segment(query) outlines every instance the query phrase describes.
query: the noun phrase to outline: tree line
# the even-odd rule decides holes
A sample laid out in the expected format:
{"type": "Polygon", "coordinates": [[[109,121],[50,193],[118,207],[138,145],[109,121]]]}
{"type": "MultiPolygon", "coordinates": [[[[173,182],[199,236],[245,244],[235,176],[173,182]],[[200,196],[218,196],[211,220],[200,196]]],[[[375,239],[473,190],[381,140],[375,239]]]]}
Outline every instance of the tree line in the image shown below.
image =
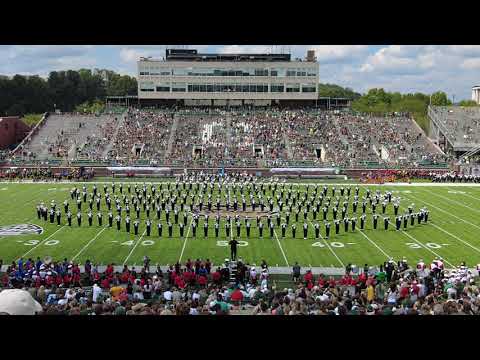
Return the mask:
{"type": "Polygon", "coordinates": [[[103,102],[106,96],[137,95],[137,82],[135,78],[127,75],[121,75],[109,70],[100,70],[93,72],[89,69],[79,69],[81,70],[54,71],[50,72],[47,80],[37,75],[31,76],[16,75],[10,78],[0,75],[0,115],[5,116],[22,115],[34,113],[41,113],[58,109],[64,112],[72,112],[80,105],[84,107],[90,107],[103,102]]]}

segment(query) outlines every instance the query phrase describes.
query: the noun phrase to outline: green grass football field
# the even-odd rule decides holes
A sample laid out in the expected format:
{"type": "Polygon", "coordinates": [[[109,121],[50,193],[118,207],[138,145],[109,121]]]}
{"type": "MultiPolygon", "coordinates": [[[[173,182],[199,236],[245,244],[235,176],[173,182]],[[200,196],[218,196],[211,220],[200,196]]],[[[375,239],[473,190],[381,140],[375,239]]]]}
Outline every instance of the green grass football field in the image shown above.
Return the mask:
{"type": "MultiPolygon", "coordinates": [[[[303,216],[300,212],[295,240],[288,227],[286,238],[282,238],[280,228],[275,227],[275,236],[271,239],[264,219],[263,239],[259,235],[253,218],[250,238],[246,237],[245,227],[242,225],[238,256],[250,264],[259,264],[264,258],[270,266],[292,266],[296,261],[303,266],[340,268],[350,263],[362,266],[366,263],[377,266],[390,258],[397,260],[405,257],[412,265],[422,258],[426,263],[436,257],[443,258],[447,269],[458,265],[464,260],[470,267],[480,262],[480,186],[424,186],[427,184],[413,184],[408,186],[380,185],[360,186],[360,200],[368,187],[373,195],[378,188],[381,192],[392,191],[394,197],[401,197],[399,213],[403,214],[409,204],[414,203],[416,212],[420,207],[427,207],[430,213],[428,223],[411,226],[405,231],[396,231],[394,223],[390,224],[388,231],[384,230],[382,217],[379,218],[378,229],[373,229],[370,206],[367,206],[367,218],[365,230],[360,232],[359,220],[355,232],[344,233],[343,223],[337,236],[332,222],[330,238],[324,239],[325,232],[321,211],[317,217],[322,237],[315,239],[312,214],[308,217],[309,229],[307,240],[303,238],[303,216]]],[[[87,259],[100,265],[113,264],[141,265],[145,254],[151,258],[151,263],[164,265],[196,258],[208,258],[217,265],[230,255],[225,234],[224,219],[220,221],[220,236],[216,238],[214,232],[214,214],[209,218],[209,236],[205,238],[203,232],[204,216],[200,216],[196,237],[192,237],[190,214],[184,236],[180,237],[178,228],[174,226],[173,237],[169,238],[164,213],[162,211],[163,236],[158,238],[156,212],[150,212],[153,223],[151,236],[147,237],[145,233],[145,214],[142,210],[139,236],[133,235],[133,222],[136,213],[132,211],[132,225],[130,234],[126,233],[123,218],[120,232],[116,230],[115,220],[112,228],[108,227],[107,208],[102,197],[103,227],[98,226],[95,204],[93,208],[93,226],[89,227],[87,219],[88,204],[82,203],[82,226],[78,227],[76,219],[76,204],[70,199],[70,189],[76,186],[82,191],[82,183],[12,183],[2,182],[0,187],[0,257],[5,265],[19,258],[31,258],[51,256],[54,260],[66,258],[83,264],[87,259]],[[54,199],[62,212],[62,226],[37,219],[36,205],[43,201],[48,207],[54,199]],[[5,235],[4,227],[21,224],[36,224],[43,228],[42,234],[16,235],[5,235]],[[68,200],[73,214],[71,228],[67,224],[67,219],[63,211],[63,200],[68,200]]],[[[356,184],[351,184],[352,192],[347,216],[353,216],[351,204],[356,184]]],[[[293,184],[293,189],[304,193],[305,185],[293,184]]],[[[394,222],[393,207],[389,205],[386,212],[394,222]]],[[[97,182],[98,190],[103,194],[103,183],[97,182]]],[[[361,199],[357,211],[357,219],[361,214],[361,199]]],[[[88,182],[87,188],[90,193],[94,183],[88,182]]],[[[329,197],[333,185],[327,183],[329,197]]],[[[327,215],[331,222],[332,215],[331,210],[327,215]]],[[[290,223],[296,221],[292,213],[290,223]]],[[[111,181],[106,184],[111,192],[111,181]]],[[[319,182],[319,193],[324,184],[319,182]]],[[[337,189],[348,184],[337,184],[337,189]]],[[[376,210],[381,216],[381,205],[376,210]]],[[[138,182],[140,189],[144,182],[138,182]]],[[[247,204],[251,203],[246,195],[247,204]]],[[[233,227],[234,236],[237,230],[233,227]]]]}

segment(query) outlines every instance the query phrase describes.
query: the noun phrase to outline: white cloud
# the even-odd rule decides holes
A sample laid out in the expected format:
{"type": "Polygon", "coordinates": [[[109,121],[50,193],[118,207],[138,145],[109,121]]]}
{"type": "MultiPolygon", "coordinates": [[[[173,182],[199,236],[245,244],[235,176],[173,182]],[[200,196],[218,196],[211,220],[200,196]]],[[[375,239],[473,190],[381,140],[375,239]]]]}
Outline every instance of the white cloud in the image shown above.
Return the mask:
{"type": "MultiPolygon", "coordinates": [[[[364,45],[323,45],[319,46],[307,46],[306,49],[310,50],[315,50],[316,57],[319,63],[332,63],[347,60],[351,62],[355,61],[359,57],[363,56],[368,50],[368,46],[364,45]]],[[[306,50],[305,53],[306,56],[306,50]]]]}
{"type": "Polygon", "coordinates": [[[369,73],[376,72],[380,74],[385,73],[390,73],[399,75],[416,74],[421,73],[435,66],[435,57],[433,57],[431,53],[422,53],[422,49],[417,46],[412,47],[406,46],[393,45],[379,49],[376,53],[368,57],[360,68],[360,71],[369,73]]]}
{"type": "Polygon", "coordinates": [[[226,54],[231,53],[235,54],[242,53],[271,53],[272,51],[272,46],[264,45],[228,45],[222,47],[217,50],[219,53],[226,54]]]}
{"type": "MultiPolygon", "coordinates": [[[[468,70],[474,70],[476,69],[480,70],[480,56],[479,58],[475,58],[467,59],[462,62],[461,67],[468,70]]],[[[478,74],[476,75],[479,77],[478,75],[478,74]]]]}

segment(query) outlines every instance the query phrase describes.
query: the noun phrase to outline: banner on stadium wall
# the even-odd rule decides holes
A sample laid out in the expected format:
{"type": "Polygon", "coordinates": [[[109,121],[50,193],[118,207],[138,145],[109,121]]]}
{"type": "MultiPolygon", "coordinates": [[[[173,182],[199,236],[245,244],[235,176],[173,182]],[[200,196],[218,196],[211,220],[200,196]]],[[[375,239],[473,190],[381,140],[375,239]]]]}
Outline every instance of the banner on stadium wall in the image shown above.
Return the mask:
{"type": "Polygon", "coordinates": [[[141,167],[128,166],[124,167],[107,167],[107,170],[112,171],[118,172],[123,171],[142,171],[163,172],[168,172],[172,169],[168,167],[141,167]]]}
{"type": "Polygon", "coordinates": [[[381,156],[382,160],[388,160],[389,158],[389,153],[387,149],[382,144],[381,151],[381,156]]]}
{"type": "Polygon", "coordinates": [[[293,173],[304,172],[302,173],[309,172],[318,172],[330,174],[334,174],[338,175],[340,172],[339,168],[306,168],[300,167],[302,168],[274,168],[270,169],[271,174],[272,173],[293,173]]]}

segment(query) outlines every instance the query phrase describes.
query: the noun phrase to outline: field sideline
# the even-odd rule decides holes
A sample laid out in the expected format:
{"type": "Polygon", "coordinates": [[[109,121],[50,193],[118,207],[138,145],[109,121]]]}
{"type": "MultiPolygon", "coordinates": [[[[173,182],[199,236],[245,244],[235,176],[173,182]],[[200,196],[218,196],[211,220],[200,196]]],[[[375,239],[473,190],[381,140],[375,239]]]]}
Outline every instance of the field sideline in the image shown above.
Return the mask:
{"type": "MultiPolygon", "coordinates": [[[[358,223],[355,232],[344,233],[342,224],[340,234],[335,235],[333,223],[329,240],[315,238],[313,227],[309,229],[308,239],[304,240],[302,231],[303,215],[298,219],[296,239],[291,238],[288,230],[286,239],[281,238],[280,229],[275,227],[275,236],[271,240],[265,227],[263,239],[257,237],[257,230],[252,220],[252,236],[247,240],[243,226],[240,239],[239,256],[247,262],[259,264],[264,258],[270,266],[291,267],[297,260],[302,266],[341,268],[350,263],[362,266],[366,263],[376,266],[391,257],[396,260],[406,257],[412,265],[420,259],[430,261],[436,257],[442,257],[447,267],[452,268],[464,261],[471,267],[480,262],[480,184],[457,183],[453,184],[421,183],[406,184],[400,183],[369,185],[350,183],[350,187],[360,186],[360,199],[368,188],[374,193],[378,188],[382,193],[388,190],[401,197],[400,213],[404,213],[408,204],[415,203],[415,210],[426,206],[430,212],[428,223],[408,227],[407,231],[396,231],[392,223],[387,231],[383,230],[383,221],[379,220],[379,229],[373,231],[369,206],[367,212],[366,230],[360,232],[358,223]]],[[[70,198],[69,190],[76,185],[81,189],[83,182],[76,183],[68,182],[35,183],[0,182],[0,226],[23,224],[37,224],[45,230],[39,235],[0,236],[0,257],[5,265],[20,257],[31,258],[50,256],[56,259],[72,259],[82,264],[88,259],[102,265],[112,262],[116,264],[141,265],[144,254],[152,258],[152,264],[170,265],[180,259],[208,258],[218,265],[229,255],[222,219],[220,225],[220,237],[216,240],[213,229],[214,219],[209,217],[209,238],[203,238],[203,217],[201,217],[196,239],[190,232],[190,226],[185,229],[185,236],[181,238],[176,227],[172,238],[167,237],[167,226],[162,215],[163,237],[159,239],[156,228],[157,220],[153,221],[151,237],[146,237],[143,211],[139,236],[133,236],[133,226],[130,234],[126,234],[123,220],[121,231],[117,231],[114,223],[113,228],[99,227],[95,216],[92,228],[88,226],[86,215],[88,206],[82,205],[83,220],[80,229],[74,217],[71,228],[48,223],[37,219],[35,206],[42,201],[48,206],[53,198],[62,209],[62,224],[66,224],[62,203],[67,199],[75,216],[76,208],[70,198]]],[[[102,182],[85,182],[89,191],[95,183],[103,194],[103,184],[111,185],[111,181],[102,182]]],[[[104,225],[108,224],[105,204],[102,198],[102,210],[104,217],[104,225]]],[[[328,183],[329,193],[332,186],[347,187],[348,183],[328,183]]],[[[292,183],[295,188],[302,190],[306,187],[301,183],[292,183]]],[[[387,213],[393,219],[393,208],[389,205],[387,213]]],[[[321,235],[325,234],[322,221],[318,221],[321,227],[321,235]]],[[[311,226],[313,220],[310,213],[307,221],[311,226]]],[[[154,180],[146,184],[161,184],[154,180]]],[[[138,180],[139,188],[144,183],[138,180]]],[[[325,183],[318,183],[321,189],[325,183]]],[[[153,210],[151,218],[156,218],[153,210]]],[[[189,215],[188,226],[192,222],[189,215]]],[[[351,217],[351,205],[348,212],[351,217]]]]}

